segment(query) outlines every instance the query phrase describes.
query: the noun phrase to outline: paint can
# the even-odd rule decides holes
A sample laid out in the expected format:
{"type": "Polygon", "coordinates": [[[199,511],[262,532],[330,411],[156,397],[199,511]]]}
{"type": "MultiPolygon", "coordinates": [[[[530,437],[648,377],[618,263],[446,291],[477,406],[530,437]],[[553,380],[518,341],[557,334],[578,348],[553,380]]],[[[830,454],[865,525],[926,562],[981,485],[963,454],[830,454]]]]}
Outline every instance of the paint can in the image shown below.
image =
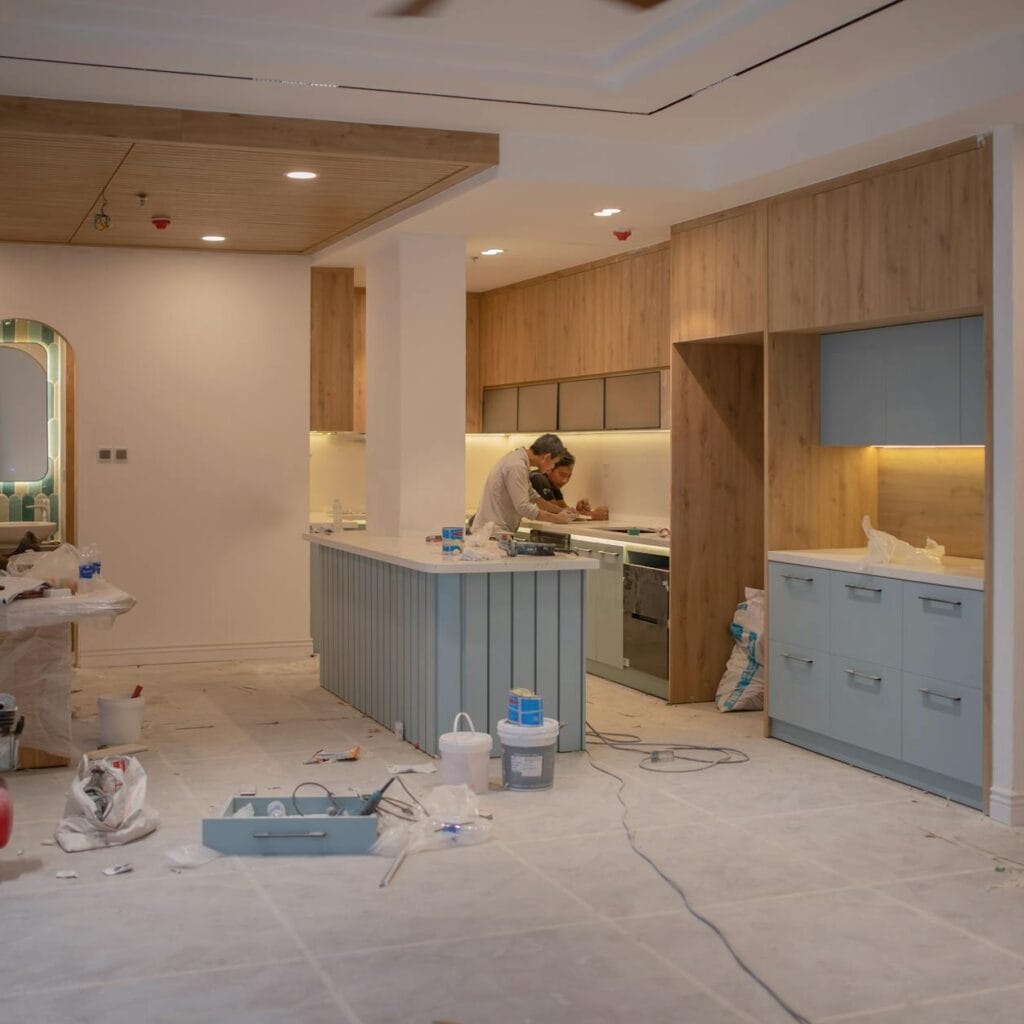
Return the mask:
{"type": "Polygon", "coordinates": [[[502,770],[504,783],[510,790],[531,790],[552,788],[553,784],[556,751],[560,725],[556,719],[545,718],[542,726],[522,726],[511,723],[504,719],[497,723],[498,736],[502,744],[502,770]]]}

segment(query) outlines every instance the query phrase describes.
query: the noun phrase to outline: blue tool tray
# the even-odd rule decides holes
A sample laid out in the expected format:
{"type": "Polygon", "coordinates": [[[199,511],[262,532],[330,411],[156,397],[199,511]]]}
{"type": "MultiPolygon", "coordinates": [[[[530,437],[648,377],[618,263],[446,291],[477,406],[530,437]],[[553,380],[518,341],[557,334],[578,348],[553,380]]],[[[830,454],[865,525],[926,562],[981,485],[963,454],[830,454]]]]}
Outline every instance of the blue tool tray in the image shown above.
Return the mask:
{"type": "Polygon", "coordinates": [[[257,797],[235,796],[228,803],[221,816],[202,819],[202,845],[226,854],[239,855],[308,855],[369,853],[377,839],[377,819],[375,814],[360,816],[355,814],[365,802],[364,798],[340,796],[332,799],[325,796],[307,797],[257,797]],[[280,799],[289,814],[284,817],[267,817],[268,804],[280,799]],[[350,816],[304,817],[295,813],[296,805],[303,815],[325,814],[340,804],[350,816]],[[253,817],[234,818],[233,813],[251,802],[256,813],[253,817]]]}

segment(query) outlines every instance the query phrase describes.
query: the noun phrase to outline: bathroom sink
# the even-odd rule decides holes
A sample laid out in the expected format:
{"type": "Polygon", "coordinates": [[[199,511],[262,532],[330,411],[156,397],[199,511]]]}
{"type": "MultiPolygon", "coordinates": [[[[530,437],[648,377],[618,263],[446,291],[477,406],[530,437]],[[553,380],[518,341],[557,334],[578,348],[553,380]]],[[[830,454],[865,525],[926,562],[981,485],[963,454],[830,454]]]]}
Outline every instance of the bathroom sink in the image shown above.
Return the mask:
{"type": "Polygon", "coordinates": [[[57,527],[57,523],[46,521],[0,522],[0,548],[14,548],[21,540],[26,532],[31,531],[40,542],[50,537],[57,527]]]}

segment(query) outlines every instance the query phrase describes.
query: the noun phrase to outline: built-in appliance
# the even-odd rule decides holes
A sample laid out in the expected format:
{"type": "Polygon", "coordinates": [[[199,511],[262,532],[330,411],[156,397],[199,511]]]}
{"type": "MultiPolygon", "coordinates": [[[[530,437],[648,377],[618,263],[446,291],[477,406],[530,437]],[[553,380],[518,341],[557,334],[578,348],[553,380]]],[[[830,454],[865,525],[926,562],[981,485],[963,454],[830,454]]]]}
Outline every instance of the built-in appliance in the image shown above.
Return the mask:
{"type": "Polygon", "coordinates": [[[663,679],[668,679],[669,603],[669,559],[667,555],[630,551],[628,560],[623,567],[623,657],[626,667],[663,679]]]}

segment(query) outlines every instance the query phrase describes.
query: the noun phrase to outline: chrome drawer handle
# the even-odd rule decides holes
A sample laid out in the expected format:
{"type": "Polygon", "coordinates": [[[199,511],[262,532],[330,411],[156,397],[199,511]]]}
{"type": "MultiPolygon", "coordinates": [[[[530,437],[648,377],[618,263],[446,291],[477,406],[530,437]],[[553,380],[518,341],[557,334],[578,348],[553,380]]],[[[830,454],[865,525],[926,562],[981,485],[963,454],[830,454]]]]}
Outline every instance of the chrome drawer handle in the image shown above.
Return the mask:
{"type": "Polygon", "coordinates": [[[597,552],[601,556],[606,556],[616,558],[622,558],[622,551],[602,551],[597,552]]]}
{"type": "Polygon", "coordinates": [[[859,677],[878,683],[882,682],[883,677],[876,675],[872,675],[851,669],[845,669],[846,674],[852,677],[859,677]]]}
{"type": "Polygon", "coordinates": [[[957,696],[952,696],[925,688],[919,688],[919,692],[926,695],[947,700],[951,702],[961,702],[962,698],[957,696]]]}
{"type": "Polygon", "coordinates": [[[945,599],[926,595],[918,595],[919,599],[924,602],[943,604],[955,607],[959,607],[962,605],[962,601],[945,599]]]}
{"type": "Polygon", "coordinates": [[[813,659],[803,658],[798,656],[794,656],[786,652],[783,652],[782,657],[788,660],[795,661],[810,665],[813,664],[813,659]]]}
{"type": "Polygon", "coordinates": [[[586,554],[593,554],[594,549],[584,547],[577,545],[575,549],[578,553],[579,552],[586,554]]]}
{"type": "Polygon", "coordinates": [[[781,577],[788,580],[810,584],[814,582],[814,578],[796,576],[783,573],[781,577]]]}
{"type": "Polygon", "coordinates": [[[327,833],[323,831],[312,831],[308,832],[288,833],[257,832],[252,834],[253,838],[260,839],[287,839],[326,838],[327,833]]]}
{"type": "Polygon", "coordinates": [[[883,588],[877,587],[872,587],[861,585],[849,584],[845,584],[846,589],[876,593],[883,593],[883,588]]]}

